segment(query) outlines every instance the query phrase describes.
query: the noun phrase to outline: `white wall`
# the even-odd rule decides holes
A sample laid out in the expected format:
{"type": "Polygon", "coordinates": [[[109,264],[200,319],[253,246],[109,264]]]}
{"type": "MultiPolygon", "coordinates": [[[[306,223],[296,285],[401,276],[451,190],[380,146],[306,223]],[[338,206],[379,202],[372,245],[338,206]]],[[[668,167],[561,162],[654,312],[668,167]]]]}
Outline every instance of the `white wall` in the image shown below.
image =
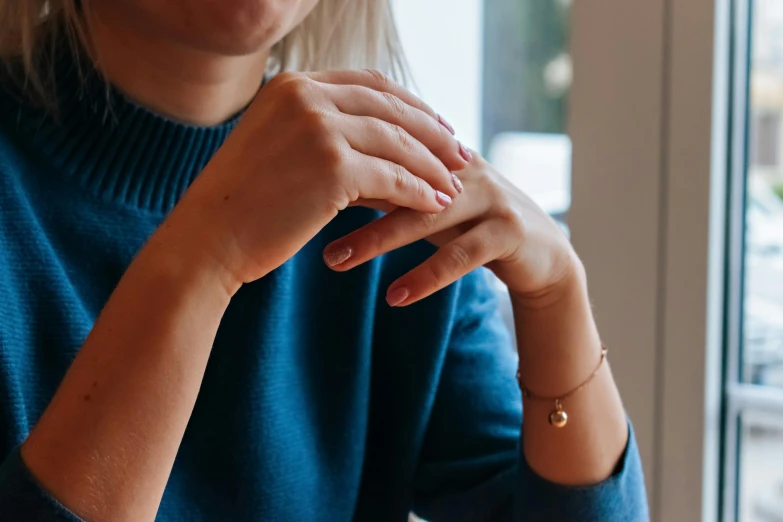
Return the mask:
{"type": "Polygon", "coordinates": [[[598,323],[604,341],[610,348],[610,361],[627,410],[635,426],[638,444],[645,470],[653,520],[657,520],[655,506],[655,479],[659,329],[658,302],[661,282],[660,263],[661,186],[664,61],[664,0],[627,1],[613,0],[602,2],[574,2],[571,43],[574,63],[574,83],[572,88],[570,132],[573,146],[571,229],[573,242],[586,267],[598,323]]]}
{"type": "Polygon", "coordinates": [[[479,149],[481,141],[481,101],[483,12],[481,0],[394,0],[394,8],[400,33],[418,92],[424,100],[440,112],[455,127],[459,139],[469,147],[479,149]]]}
{"type": "Polygon", "coordinates": [[[716,434],[721,344],[722,237],[724,230],[724,199],[727,89],[723,78],[728,60],[728,0],[605,0],[601,2],[574,2],[571,38],[575,70],[571,101],[570,131],[573,144],[572,205],[569,217],[573,241],[586,266],[599,327],[608,346],[614,374],[635,427],[646,478],[653,522],[715,522],[717,474],[716,434]]]}

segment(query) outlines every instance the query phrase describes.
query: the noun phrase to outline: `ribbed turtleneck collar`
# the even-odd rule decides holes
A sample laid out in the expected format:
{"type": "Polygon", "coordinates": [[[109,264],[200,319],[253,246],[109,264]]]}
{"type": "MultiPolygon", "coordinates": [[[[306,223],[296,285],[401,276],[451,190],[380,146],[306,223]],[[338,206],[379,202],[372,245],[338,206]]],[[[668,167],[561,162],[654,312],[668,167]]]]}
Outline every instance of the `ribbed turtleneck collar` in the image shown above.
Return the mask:
{"type": "Polygon", "coordinates": [[[46,110],[26,101],[15,92],[6,79],[0,79],[0,124],[12,126],[12,130],[30,149],[32,154],[43,154],[57,175],[66,176],[103,200],[155,212],[168,212],[222,144],[239,119],[239,115],[220,125],[201,127],[179,123],[139,106],[110,86],[94,71],[79,75],[72,59],[64,58],[57,64],[54,78],[57,111],[46,110]]]}

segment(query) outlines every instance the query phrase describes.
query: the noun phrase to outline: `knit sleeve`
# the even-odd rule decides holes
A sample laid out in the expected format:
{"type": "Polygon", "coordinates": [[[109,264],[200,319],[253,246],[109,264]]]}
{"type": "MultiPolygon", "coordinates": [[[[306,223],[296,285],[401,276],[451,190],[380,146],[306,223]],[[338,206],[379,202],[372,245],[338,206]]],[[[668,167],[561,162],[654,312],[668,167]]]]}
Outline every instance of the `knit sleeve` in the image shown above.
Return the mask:
{"type": "Polygon", "coordinates": [[[486,272],[482,269],[461,280],[453,329],[414,484],[414,512],[432,522],[484,521],[567,522],[645,522],[649,518],[639,456],[630,423],[628,444],[614,475],[600,484],[581,487],[571,487],[552,483],[540,477],[528,466],[521,448],[522,402],[516,379],[517,354],[499,311],[497,293],[489,285],[486,272]]]}
{"type": "Polygon", "coordinates": [[[49,494],[37,481],[31,474],[24,463],[18,447],[10,453],[0,465],[0,521],[52,522],[85,522],[72,513],[49,494]]]}

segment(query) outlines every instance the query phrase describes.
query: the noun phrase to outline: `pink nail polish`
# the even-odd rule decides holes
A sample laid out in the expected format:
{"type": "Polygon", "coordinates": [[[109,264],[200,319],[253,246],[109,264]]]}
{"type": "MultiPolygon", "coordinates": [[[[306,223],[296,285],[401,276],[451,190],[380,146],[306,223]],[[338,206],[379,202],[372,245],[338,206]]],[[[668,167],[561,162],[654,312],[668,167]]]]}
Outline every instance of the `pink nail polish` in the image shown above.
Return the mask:
{"type": "Polygon", "coordinates": [[[409,297],[410,293],[407,287],[401,286],[393,289],[390,289],[387,293],[386,299],[388,304],[393,307],[400,305],[402,303],[409,297]]]}
{"type": "Polygon", "coordinates": [[[353,252],[351,248],[346,246],[333,248],[331,247],[326,248],[323,254],[324,260],[329,267],[333,267],[341,264],[348,260],[352,256],[353,252]]]}
{"type": "Polygon", "coordinates": [[[467,162],[471,162],[472,158],[472,155],[470,151],[460,142],[459,144],[459,148],[460,154],[467,162]]]}
{"type": "Polygon", "coordinates": [[[452,174],[452,181],[454,186],[458,193],[462,193],[464,188],[461,182],[457,176],[453,173],[452,174]]]}
{"type": "Polygon", "coordinates": [[[442,192],[438,191],[436,191],[435,196],[438,203],[445,208],[452,204],[452,199],[446,194],[442,192]]]}
{"type": "Polygon", "coordinates": [[[439,123],[445,127],[452,135],[455,135],[455,131],[453,127],[439,114],[438,115],[438,119],[439,123]]]}

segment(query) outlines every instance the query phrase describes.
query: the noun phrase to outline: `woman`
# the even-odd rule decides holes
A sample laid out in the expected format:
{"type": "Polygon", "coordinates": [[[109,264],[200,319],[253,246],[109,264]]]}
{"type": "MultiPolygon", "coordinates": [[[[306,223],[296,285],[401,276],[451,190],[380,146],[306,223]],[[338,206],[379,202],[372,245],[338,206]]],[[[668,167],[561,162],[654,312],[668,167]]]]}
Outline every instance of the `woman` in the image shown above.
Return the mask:
{"type": "Polygon", "coordinates": [[[646,520],[647,514],[638,454],[592,318],[582,265],[554,223],[477,155],[458,144],[445,120],[397,84],[376,72],[274,72],[375,66],[398,73],[400,60],[388,2],[377,0],[114,0],[5,0],[0,3],[5,69],[0,97],[0,454],[0,520],[171,521],[175,520],[405,520],[410,510],[430,520],[646,520]],[[482,264],[494,271],[512,293],[520,369],[504,330],[482,264]],[[526,392],[524,426],[520,385],[526,392]]]}

